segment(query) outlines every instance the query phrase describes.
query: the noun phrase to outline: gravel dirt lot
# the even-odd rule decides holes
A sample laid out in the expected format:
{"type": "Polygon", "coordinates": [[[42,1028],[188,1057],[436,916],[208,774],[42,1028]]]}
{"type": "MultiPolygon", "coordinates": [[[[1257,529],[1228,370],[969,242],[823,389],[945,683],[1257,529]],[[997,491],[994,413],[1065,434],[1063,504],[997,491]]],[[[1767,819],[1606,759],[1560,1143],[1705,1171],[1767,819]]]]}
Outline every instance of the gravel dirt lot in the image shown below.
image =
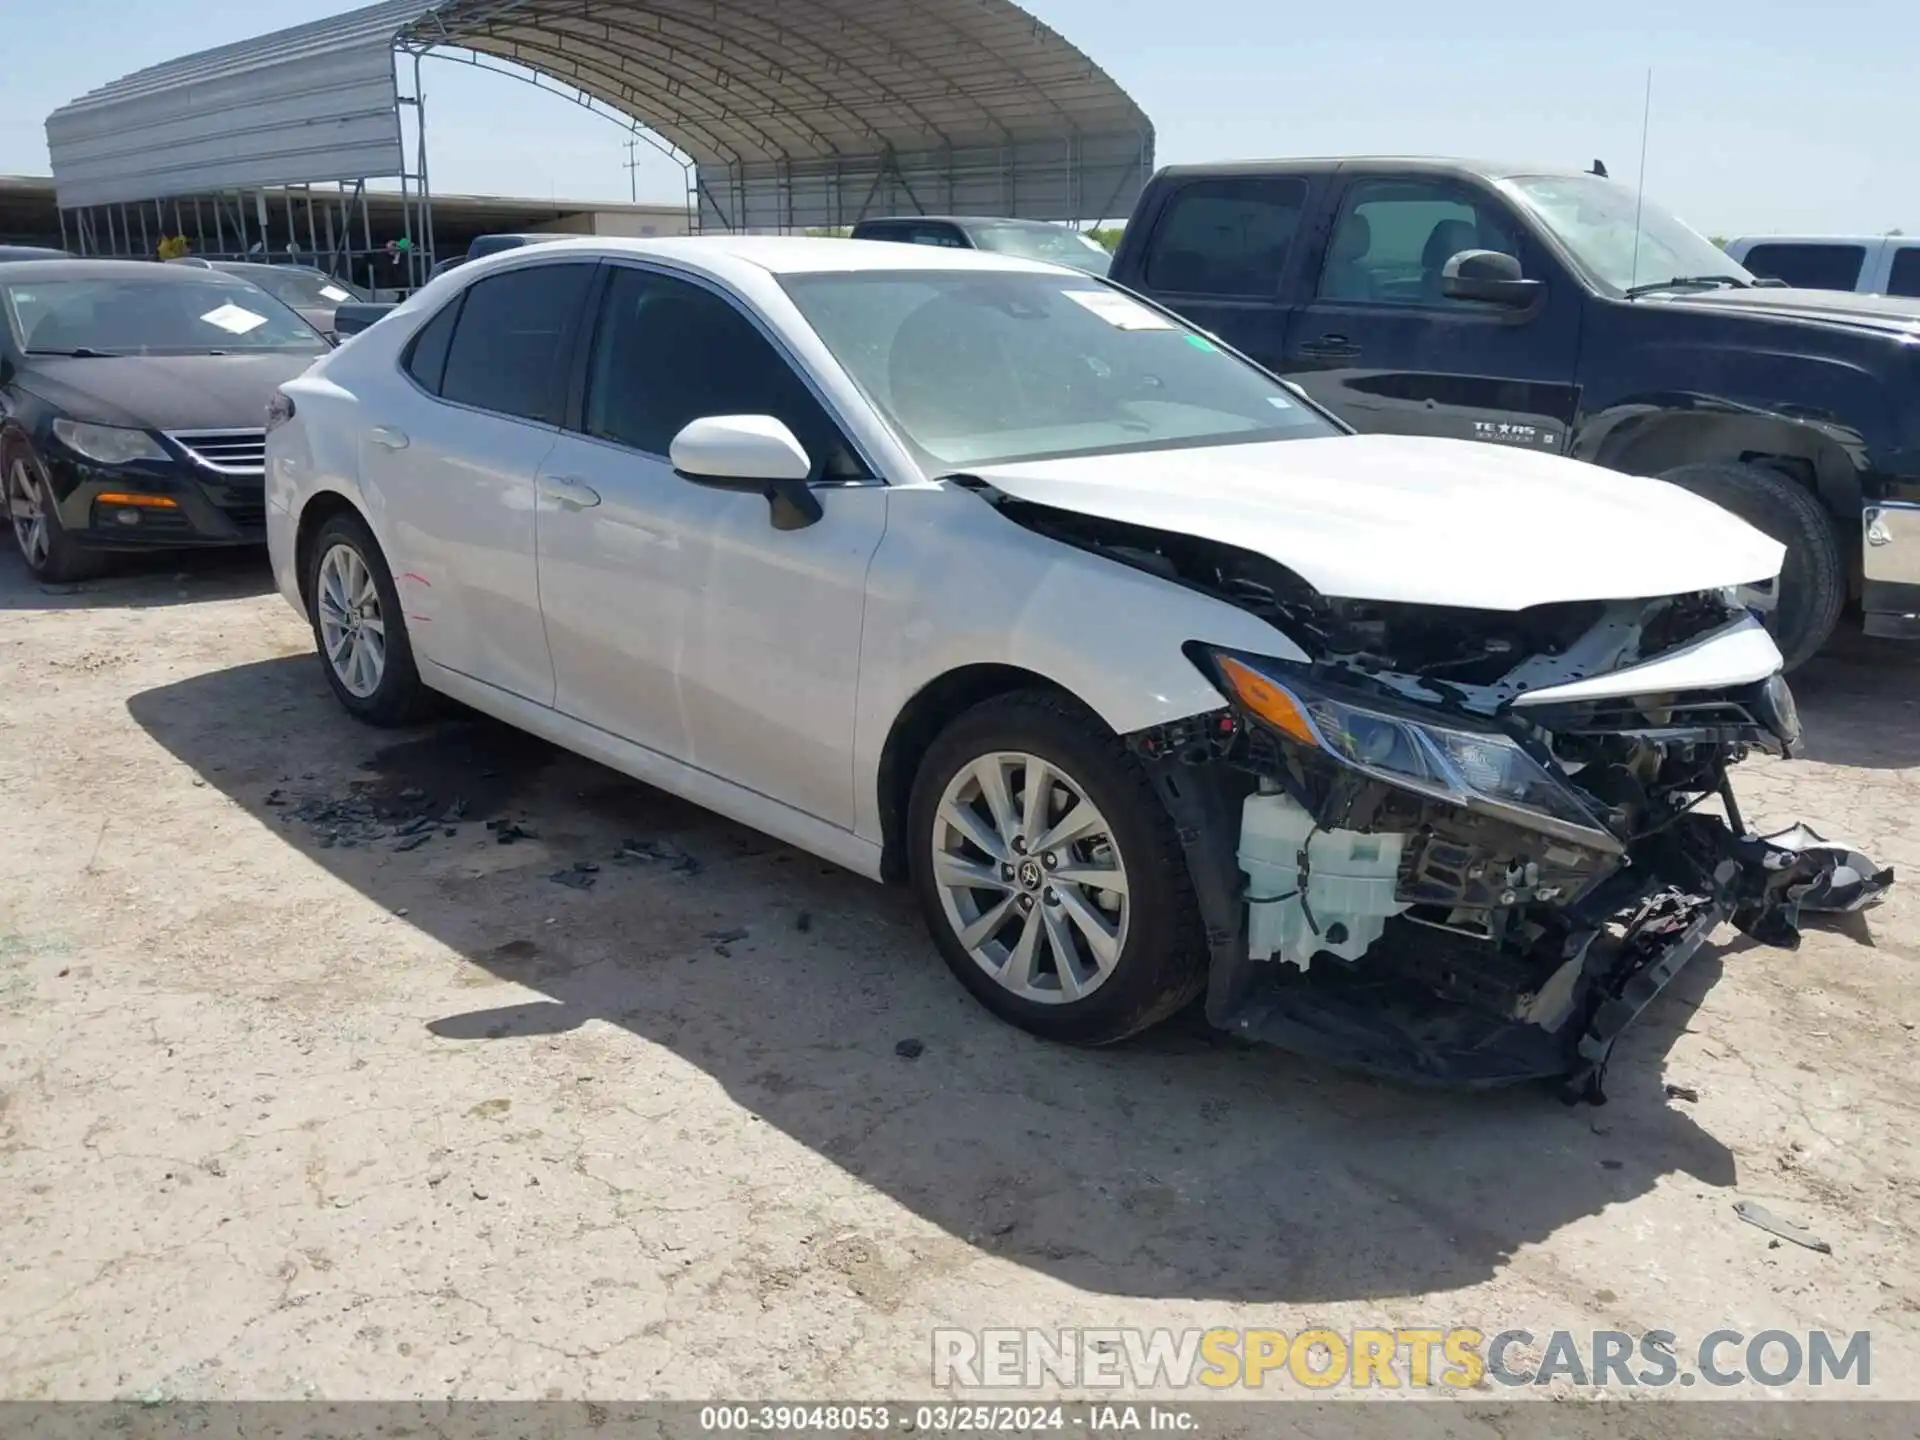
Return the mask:
{"type": "MultiPolygon", "coordinates": [[[[1873,1331],[1873,1395],[1920,1399],[1920,1158],[1916,1106],[1920,886],[1787,954],[1724,933],[1622,1043],[1604,1109],[1568,1108],[1540,1091],[1449,1097],[1382,1086],[1221,1038],[1187,1021],[1115,1050],[1082,1053],[1033,1041],[979,1011],[942,967],[907,900],[539,743],[473,720],[397,735],[356,727],[332,703],[306,633],[252,557],[153,565],[59,594],[37,587],[9,554],[0,560],[0,1321],[0,1398],[926,1396],[933,1326],[1471,1326],[1670,1329],[1689,1341],[1717,1328],[1873,1331]],[[1828,1240],[1831,1255],[1776,1242],[1732,1213],[1747,1198],[1828,1240]],[[582,861],[599,866],[586,889],[548,878],[582,861]]],[[[1920,877],[1920,659],[1854,639],[1799,678],[1811,756],[1744,767],[1749,819],[1829,826],[1920,877]]]]}

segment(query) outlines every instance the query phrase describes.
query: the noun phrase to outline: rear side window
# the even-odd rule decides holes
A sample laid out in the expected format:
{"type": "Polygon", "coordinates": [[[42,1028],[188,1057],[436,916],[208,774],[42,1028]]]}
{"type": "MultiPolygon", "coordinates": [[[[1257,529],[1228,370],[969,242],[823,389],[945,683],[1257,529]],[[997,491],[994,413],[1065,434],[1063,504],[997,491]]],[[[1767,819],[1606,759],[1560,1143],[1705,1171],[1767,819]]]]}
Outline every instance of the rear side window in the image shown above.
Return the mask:
{"type": "Polygon", "coordinates": [[[411,342],[403,360],[404,368],[422,388],[436,395],[440,394],[448,354],[459,312],[464,298],[462,294],[445,306],[419,331],[411,342]]]}
{"type": "Polygon", "coordinates": [[[1782,280],[1792,287],[1846,291],[1852,291],[1858,282],[1865,255],[1864,247],[1855,245],[1821,244],[1782,244],[1756,244],[1749,251],[1743,263],[1748,270],[1761,277],[1782,280]]]}
{"type": "Polygon", "coordinates": [[[1898,296],[1920,297],[1920,246],[1904,246],[1894,253],[1886,294],[1898,296]]]}
{"type": "Polygon", "coordinates": [[[559,424],[565,396],[567,343],[573,320],[595,271],[593,263],[556,263],[520,268],[482,280],[467,289],[453,332],[439,394],[448,401],[539,423],[559,424]]]}
{"type": "Polygon", "coordinates": [[[1232,296],[1271,296],[1277,292],[1280,276],[1295,238],[1308,190],[1303,179],[1207,179],[1184,185],[1171,200],[1150,245],[1145,277],[1149,289],[1184,294],[1232,296]]]}

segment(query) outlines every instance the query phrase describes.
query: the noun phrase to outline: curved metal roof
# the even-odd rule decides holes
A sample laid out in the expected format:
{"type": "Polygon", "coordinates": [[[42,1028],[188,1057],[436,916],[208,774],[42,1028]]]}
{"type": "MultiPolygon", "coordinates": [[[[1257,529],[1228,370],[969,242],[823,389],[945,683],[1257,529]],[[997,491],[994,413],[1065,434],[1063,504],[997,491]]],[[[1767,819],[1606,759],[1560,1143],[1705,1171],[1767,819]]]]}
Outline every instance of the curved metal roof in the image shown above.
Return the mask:
{"type": "Polygon", "coordinates": [[[1040,145],[1054,168],[1098,164],[1150,168],[1152,127],[1132,99],[1088,57],[1010,0],[388,0],[335,17],[178,59],[124,77],[53,112],[46,127],[62,205],[84,205],[181,193],[399,173],[400,141],[387,53],[394,48],[457,47],[523,67],[577,89],[672,143],[706,172],[821,173],[879,157],[965,154],[977,169],[988,151],[1031,165],[1040,145]],[[384,102],[374,81],[385,73],[384,102]]]}

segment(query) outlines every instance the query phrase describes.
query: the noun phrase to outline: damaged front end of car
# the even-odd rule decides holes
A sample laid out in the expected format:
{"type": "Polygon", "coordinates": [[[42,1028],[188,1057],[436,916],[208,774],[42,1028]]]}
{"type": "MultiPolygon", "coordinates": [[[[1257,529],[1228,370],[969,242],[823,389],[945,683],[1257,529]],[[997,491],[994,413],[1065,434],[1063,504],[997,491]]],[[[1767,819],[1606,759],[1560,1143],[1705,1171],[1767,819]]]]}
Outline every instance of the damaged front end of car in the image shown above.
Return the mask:
{"type": "Polygon", "coordinates": [[[1617,1038],[1725,921],[1766,946],[1797,947],[1802,906],[1853,910],[1877,900],[1892,872],[1850,870],[1806,832],[1767,839],[1746,830],[1728,772],[1753,750],[1790,755],[1801,737],[1793,700],[1765,631],[1731,590],[1633,601],[1559,603],[1511,613],[1328,599],[1275,569],[1208,587],[1266,615],[1307,654],[1301,661],[1193,645],[1189,655],[1229,701],[1218,711],[1126,737],[1151,771],[1180,832],[1211,947],[1207,1016],[1227,1031],[1396,1078],[1476,1086],[1556,1078],[1569,1098],[1602,1102],[1605,1070],[1617,1038]]]}

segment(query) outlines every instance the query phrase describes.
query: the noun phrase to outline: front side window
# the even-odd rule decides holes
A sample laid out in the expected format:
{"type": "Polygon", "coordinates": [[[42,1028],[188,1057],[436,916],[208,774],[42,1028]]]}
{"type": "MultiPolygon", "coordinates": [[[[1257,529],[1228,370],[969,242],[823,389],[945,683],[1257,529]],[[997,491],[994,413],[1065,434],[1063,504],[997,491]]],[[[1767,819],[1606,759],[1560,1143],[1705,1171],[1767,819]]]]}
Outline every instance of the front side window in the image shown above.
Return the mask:
{"type": "Polygon", "coordinates": [[[1340,431],[1283,386],[1189,327],[1089,277],[1027,272],[875,271],[784,276],[781,283],[821,340],[927,468],[941,474],[962,467],[1079,455],[1332,435],[1340,431]]]}
{"type": "Polygon", "coordinates": [[[1664,208],[1601,176],[1514,176],[1497,184],[1553,234],[1595,282],[1618,295],[1640,286],[1663,286],[1672,281],[1751,283],[1752,273],[1664,208]]]}
{"type": "Polygon", "coordinates": [[[1755,245],[1750,248],[1744,262],[1747,269],[1757,276],[1778,279],[1793,287],[1845,291],[1852,291],[1857,285],[1865,258],[1865,249],[1861,245],[1776,243],[1755,245]]]}
{"type": "Polygon", "coordinates": [[[1318,286],[1322,298],[1385,304],[1455,304],[1442,293],[1443,271],[1448,260],[1464,250],[1492,250],[1520,258],[1511,228],[1498,205],[1459,186],[1427,179],[1386,180],[1362,180],[1351,188],[1333,233],[1318,286]]]}
{"type": "Polygon", "coordinates": [[[558,424],[565,396],[567,345],[572,322],[595,272],[593,263],[553,263],[516,268],[481,280],[466,289],[446,358],[439,393],[444,400],[539,423],[558,424]]]}
{"type": "Polygon", "coordinates": [[[1298,179],[1222,179],[1194,181],[1182,187],[1172,199],[1152,239],[1146,267],[1146,283],[1151,289],[1182,294],[1254,297],[1275,295],[1308,195],[1305,181],[1298,179]]]}
{"type": "Polygon", "coordinates": [[[1893,296],[1920,297],[1920,244],[1900,247],[1893,255],[1890,274],[1886,293],[1893,296]]]}
{"type": "Polygon", "coordinates": [[[209,278],[160,282],[137,278],[22,280],[3,287],[6,317],[21,348],[29,353],[77,355],[181,355],[271,351],[322,352],[329,347],[310,325],[281,302],[250,285],[206,273],[209,278]]]}
{"type": "Polygon", "coordinates": [[[766,415],[785,423],[813,461],[813,479],[867,479],[867,472],[815,396],[763,333],[732,302],[700,285],[655,272],[619,266],[610,277],[593,339],[582,424],[587,434],[665,459],[675,436],[692,420],[721,415],[766,415]]]}

